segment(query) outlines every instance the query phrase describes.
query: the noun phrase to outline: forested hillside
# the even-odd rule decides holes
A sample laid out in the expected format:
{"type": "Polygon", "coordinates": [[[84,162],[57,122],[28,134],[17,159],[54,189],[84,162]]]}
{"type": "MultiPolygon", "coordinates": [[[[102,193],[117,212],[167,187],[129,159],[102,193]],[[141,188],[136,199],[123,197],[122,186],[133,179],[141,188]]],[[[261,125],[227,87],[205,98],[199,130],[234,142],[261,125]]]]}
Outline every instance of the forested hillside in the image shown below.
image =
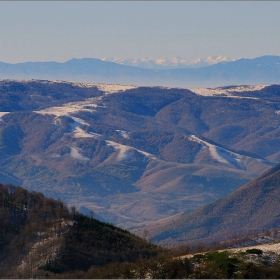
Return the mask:
{"type": "MultiPolygon", "coordinates": [[[[164,249],[110,224],[101,222],[94,218],[94,212],[86,216],[78,212],[75,207],[68,208],[66,204],[59,200],[45,197],[42,193],[34,191],[30,192],[21,187],[0,184],[0,238],[0,278],[37,278],[72,279],[77,278],[104,279],[140,279],[144,278],[159,279],[171,279],[188,278],[192,279],[211,278],[227,279],[232,278],[246,278],[253,279],[257,277],[268,278],[278,278],[280,274],[279,269],[279,243],[264,250],[254,247],[220,252],[214,251],[205,253],[181,256],[191,252],[200,252],[208,248],[221,248],[222,244],[200,244],[196,246],[190,246],[185,241],[185,246],[171,250],[164,249]]],[[[279,173],[279,165],[257,178],[261,182],[269,182],[262,190],[263,199],[268,199],[266,193],[271,193],[271,185],[280,181],[273,175],[279,173]]],[[[217,232],[223,234],[223,228],[216,228],[217,232]]],[[[250,185],[243,187],[250,190],[250,185]]],[[[226,246],[235,244],[227,242],[226,246]]],[[[256,190],[248,193],[253,195],[256,190]]],[[[261,196],[258,190],[256,196],[261,196]]],[[[256,210],[252,204],[252,211],[256,210]]],[[[262,222],[266,217],[258,220],[262,222]]]]}
{"type": "Polygon", "coordinates": [[[240,248],[235,251],[213,252],[183,256],[188,253],[213,248],[213,245],[201,245],[194,247],[184,246],[169,250],[154,245],[126,231],[109,224],[95,220],[93,212],[88,216],[81,215],[73,206],[70,210],[62,201],[44,197],[43,193],[35,192],[29,192],[25,189],[11,185],[0,185],[0,222],[1,226],[0,237],[0,278],[25,279],[30,278],[45,279],[49,278],[60,279],[111,279],[179,279],[220,278],[224,279],[231,278],[255,278],[261,276],[265,278],[278,278],[280,274],[279,269],[279,253],[277,249],[279,245],[254,248],[240,248]]]}
{"type": "Polygon", "coordinates": [[[103,266],[115,262],[134,262],[140,258],[144,259],[154,257],[164,250],[159,247],[155,246],[140,238],[110,224],[100,222],[92,217],[85,216],[76,211],[75,207],[69,209],[62,201],[44,197],[43,193],[37,192],[29,192],[25,189],[11,185],[1,185],[0,186],[0,264],[0,278],[29,278],[39,276],[45,278],[46,273],[64,273],[75,270],[86,271],[91,267],[103,266]]]}

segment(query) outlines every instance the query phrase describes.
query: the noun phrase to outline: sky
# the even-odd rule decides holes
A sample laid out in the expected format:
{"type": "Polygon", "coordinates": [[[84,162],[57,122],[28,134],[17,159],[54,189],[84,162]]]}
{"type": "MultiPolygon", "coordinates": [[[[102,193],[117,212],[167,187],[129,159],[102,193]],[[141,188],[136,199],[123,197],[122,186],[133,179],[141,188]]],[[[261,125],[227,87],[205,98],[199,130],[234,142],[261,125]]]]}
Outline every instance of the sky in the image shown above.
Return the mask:
{"type": "Polygon", "coordinates": [[[31,61],[57,61],[62,62],[75,58],[102,58],[106,57],[123,58],[141,58],[145,57],[160,58],[182,57],[187,59],[192,58],[204,58],[210,56],[226,56],[232,58],[252,58],[264,55],[280,55],[280,1],[274,1],[112,1],[0,1],[0,61],[11,63],[31,61]]]}

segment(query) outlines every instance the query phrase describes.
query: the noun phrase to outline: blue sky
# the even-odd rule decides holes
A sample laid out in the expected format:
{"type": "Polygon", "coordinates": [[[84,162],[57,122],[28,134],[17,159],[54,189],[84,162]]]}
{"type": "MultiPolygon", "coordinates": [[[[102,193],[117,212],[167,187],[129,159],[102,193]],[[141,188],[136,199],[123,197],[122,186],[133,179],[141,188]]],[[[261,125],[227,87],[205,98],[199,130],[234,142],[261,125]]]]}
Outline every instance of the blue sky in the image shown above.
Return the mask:
{"type": "Polygon", "coordinates": [[[280,1],[274,1],[180,1],[176,2],[172,1],[87,1],[83,2],[79,1],[27,1],[0,1],[0,34],[1,38],[0,51],[0,61],[12,63],[30,61],[58,61],[62,62],[72,58],[95,57],[93,58],[114,57],[130,58],[139,57],[169,58],[177,56],[185,58],[194,58],[220,55],[235,58],[243,57],[250,58],[266,55],[280,55],[280,1]]]}

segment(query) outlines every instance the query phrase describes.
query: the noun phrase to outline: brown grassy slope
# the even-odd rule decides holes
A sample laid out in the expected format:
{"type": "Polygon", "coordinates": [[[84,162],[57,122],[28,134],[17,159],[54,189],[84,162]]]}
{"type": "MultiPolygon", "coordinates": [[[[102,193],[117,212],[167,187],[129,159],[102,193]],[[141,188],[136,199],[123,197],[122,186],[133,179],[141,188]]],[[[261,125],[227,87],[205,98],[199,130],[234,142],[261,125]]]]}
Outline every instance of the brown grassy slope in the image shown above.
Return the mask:
{"type": "Polygon", "coordinates": [[[171,223],[148,229],[153,237],[151,241],[167,245],[173,243],[179,244],[187,242],[194,243],[202,242],[219,241],[236,236],[241,236],[253,232],[259,232],[279,227],[280,223],[280,210],[279,206],[280,192],[280,164],[265,172],[255,179],[251,181],[233,193],[224,198],[220,199],[201,208],[176,220],[171,223]]]}

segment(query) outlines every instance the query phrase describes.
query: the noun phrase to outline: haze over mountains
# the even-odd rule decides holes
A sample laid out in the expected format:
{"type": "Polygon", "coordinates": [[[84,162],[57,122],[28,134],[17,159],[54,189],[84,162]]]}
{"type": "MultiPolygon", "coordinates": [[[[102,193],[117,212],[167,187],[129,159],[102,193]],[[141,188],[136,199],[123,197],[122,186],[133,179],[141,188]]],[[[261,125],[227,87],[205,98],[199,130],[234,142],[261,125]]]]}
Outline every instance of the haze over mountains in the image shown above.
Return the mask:
{"type": "Polygon", "coordinates": [[[157,69],[183,68],[191,67],[194,68],[202,67],[212,65],[221,62],[225,62],[234,61],[238,59],[233,59],[223,56],[218,56],[214,57],[210,56],[205,58],[199,58],[185,59],[180,57],[166,58],[152,58],[148,57],[142,58],[102,58],[101,61],[108,61],[113,62],[124,65],[131,66],[135,66],[144,68],[157,69]]]}
{"type": "MultiPolygon", "coordinates": [[[[12,64],[0,62],[0,79],[36,79],[59,80],[66,80],[79,82],[98,83],[123,84],[131,84],[139,86],[153,86],[188,87],[214,87],[232,85],[249,84],[251,85],[279,83],[280,71],[280,56],[263,56],[252,59],[247,59],[243,58],[235,61],[220,62],[212,65],[196,68],[188,68],[152,69],[124,65],[125,61],[120,64],[113,62],[90,58],[76,59],[72,59],[64,63],[52,62],[31,62],[12,64]]],[[[157,64],[153,62],[148,61],[148,63],[157,64]]],[[[181,67],[179,62],[176,64],[181,67]]]]}
{"type": "Polygon", "coordinates": [[[4,183],[13,183],[33,190],[42,191],[45,195],[59,197],[71,204],[80,207],[85,213],[93,210],[98,217],[128,229],[140,228],[163,219],[172,219],[231,193],[242,185],[277,163],[280,159],[279,147],[280,127],[280,85],[236,86],[208,89],[186,89],[158,87],[144,87],[100,84],[83,84],[67,82],[34,80],[26,81],[3,80],[0,84],[1,111],[0,132],[0,181],[4,183]]]}

